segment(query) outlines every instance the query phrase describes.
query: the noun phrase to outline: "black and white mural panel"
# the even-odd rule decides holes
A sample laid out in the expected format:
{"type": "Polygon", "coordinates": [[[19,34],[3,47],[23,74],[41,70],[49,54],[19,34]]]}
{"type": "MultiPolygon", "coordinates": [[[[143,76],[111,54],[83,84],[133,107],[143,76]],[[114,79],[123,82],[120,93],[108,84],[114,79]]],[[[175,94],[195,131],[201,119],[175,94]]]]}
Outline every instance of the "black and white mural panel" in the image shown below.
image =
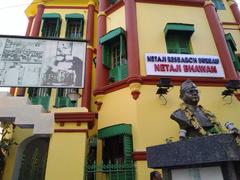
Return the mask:
{"type": "Polygon", "coordinates": [[[83,88],[84,82],[85,64],[86,42],[78,41],[56,40],[24,38],[14,37],[15,38],[7,37],[0,37],[0,86],[19,87],[70,87],[83,88]]]}

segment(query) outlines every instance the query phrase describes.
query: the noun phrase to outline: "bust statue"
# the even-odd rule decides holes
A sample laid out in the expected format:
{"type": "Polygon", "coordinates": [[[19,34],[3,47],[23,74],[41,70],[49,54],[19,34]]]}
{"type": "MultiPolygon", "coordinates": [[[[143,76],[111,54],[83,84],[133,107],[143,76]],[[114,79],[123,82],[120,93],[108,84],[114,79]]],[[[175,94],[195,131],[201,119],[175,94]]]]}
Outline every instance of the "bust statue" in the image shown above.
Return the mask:
{"type": "Polygon", "coordinates": [[[223,131],[219,122],[216,121],[216,118],[214,114],[209,111],[204,109],[201,105],[198,105],[199,99],[200,101],[199,92],[196,85],[190,80],[186,80],[181,84],[180,91],[180,99],[182,99],[183,103],[181,104],[181,108],[177,110],[171,114],[171,119],[175,120],[179,125],[181,130],[179,131],[181,132],[185,132],[184,136],[180,135],[180,139],[182,136],[183,138],[188,137],[201,136],[213,134],[217,134],[223,131]]]}

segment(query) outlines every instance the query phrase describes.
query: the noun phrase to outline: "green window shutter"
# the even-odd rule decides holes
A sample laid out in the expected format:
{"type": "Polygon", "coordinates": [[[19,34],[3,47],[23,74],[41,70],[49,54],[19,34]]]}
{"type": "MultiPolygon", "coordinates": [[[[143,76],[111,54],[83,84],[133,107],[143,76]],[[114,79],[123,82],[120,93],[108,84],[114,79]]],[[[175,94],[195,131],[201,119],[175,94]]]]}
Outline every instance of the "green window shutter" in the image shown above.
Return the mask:
{"type": "Polygon", "coordinates": [[[167,35],[166,39],[167,51],[169,53],[179,53],[178,49],[178,45],[176,37],[173,33],[172,35],[167,35]]]}
{"type": "Polygon", "coordinates": [[[32,97],[33,95],[33,90],[35,89],[31,88],[28,88],[28,93],[29,97],[32,97]]]}
{"type": "Polygon", "coordinates": [[[178,40],[180,52],[182,54],[191,54],[190,48],[189,45],[190,40],[188,35],[187,35],[183,33],[182,33],[178,36],[178,40]]]}
{"type": "Polygon", "coordinates": [[[191,54],[190,45],[189,47],[190,39],[189,35],[182,32],[175,32],[173,33],[169,33],[166,38],[167,49],[168,53],[172,53],[185,54],[191,54]]]}
{"type": "Polygon", "coordinates": [[[66,106],[69,107],[76,107],[77,103],[72,101],[67,97],[66,98],[66,106]]]}
{"type": "Polygon", "coordinates": [[[239,73],[240,71],[240,63],[239,59],[235,53],[236,49],[237,51],[236,46],[236,44],[231,34],[232,33],[227,33],[229,34],[225,34],[225,37],[227,44],[231,57],[232,60],[235,68],[239,73]]]}
{"type": "Polygon", "coordinates": [[[105,44],[105,43],[110,41],[111,40],[115,39],[116,38],[122,34],[125,35],[125,32],[123,28],[119,27],[120,28],[117,28],[113,30],[112,30],[106,34],[101,37],[99,41],[100,44],[105,44]]]}
{"type": "Polygon", "coordinates": [[[170,34],[177,32],[180,33],[178,32],[183,32],[187,34],[188,34],[189,38],[193,33],[195,31],[194,26],[193,24],[189,24],[177,23],[167,23],[164,29],[165,36],[169,36],[167,35],[170,34]]]}
{"type": "Polygon", "coordinates": [[[63,96],[64,90],[64,88],[57,88],[57,97],[59,97],[63,96]]]}
{"type": "Polygon", "coordinates": [[[191,54],[190,43],[190,38],[194,31],[194,25],[192,24],[173,23],[172,23],[167,23],[164,30],[165,34],[166,40],[167,49],[168,53],[190,54],[191,54]]]}
{"type": "Polygon", "coordinates": [[[119,80],[118,71],[118,67],[116,67],[109,70],[109,76],[112,81],[115,82],[119,80]]]}
{"type": "Polygon", "coordinates": [[[132,160],[133,144],[132,141],[132,136],[128,135],[123,135],[124,152],[124,159],[125,163],[130,163],[132,160]]]}
{"type": "Polygon", "coordinates": [[[40,97],[41,101],[40,99],[42,105],[44,108],[44,109],[48,110],[50,98],[50,96],[44,96],[40,97]]]}
{"type": "Polygon", "coordinates": [[[102,64],[106,67],[110,69],[111,67],[111,58],[110,47],[106,44],[105,43],[102,47],[102,64]]]}
{"type": "Polygon", "coordinates": [[[118,79],[120,80],[124,79],[128,77],[128,64],[121,64],[118,68],[118,79]]]}
{"type": "Polygon", "coordinates": [[[132,136],[128,135],[123,135],[123,140],[124,156],[124,163],[126,167],[127,170],[128,168],[128,171],[124,173],[124,175],[123,179],[128,179],[130,180],[135,179],[134,176],[134,172],[133,174],[134,170],[132,164],[133,162],[132,157],[133,147],[132,136]]]}
{"type": "Polygon", "coordinates": [[[123,58],[127,58],[126,55],[126,44],[124,35],[121,34],[120,37],[120,58],[122,59],[123,58]]]}
{"type": "Polygon", "coordinates": [[[81,39],[83,38],[84,22],[84,15],[76,13],[72,13],[74,14],[67,14],[65,17],[65,18],[67,22],[67,26],[66,37],[69,38],[81,38],[81,39]],[[70,31],[70,29],[68,29],[70,25],[71,22],[75,22],[73,21],[78,22],[79,22],[79,35],[80,33],[79,37],[67,37],[69,36],[69,32],[67,35],[67,31],[70,31]]]}
{"type": "Polygon", "coordinates": [[[98,131],[98,138],[103,139],[119,135],[130,135],[130,136],[132,135],[132,131],[131,128],[132,128],[130,124],[117,124],[119,125],[115,125],[108,127],[103,128],[99,130],[98,131]]]}
{"type": "Polygon", "coordinates": [[[60,33],[61,25],[61,19],[57,19],[56,27],[55,32],[55,37],[59,37],[60,33]]]}
{"type": "Polygon", "coordinates": [[[239,60],[234,51],[232,47],[231,46],[229,41],[227,41],[228,48],[232,59],[234,65],[236,70],[239,72],[240,72],[240,64],[239,60]]]}
{"type": "Polygon", "coordinates": [[[84,19],[81,19],[80,22],[80,38],[83,38],[84,26],[84,19]]]}
{"type": "Polygon", "coordinates": [[[46,20],[43,20],[42,31],[41,29],[42,35],[42,37],[46,37],[46,20]]]}
{"type": "Polygon", "coordinates": [[[55,106],[58,107],[65,107],[66,102],[65,104],[64,92],[64,88],[57,88],[57,94],[55,102],[55,106]]]}
{"type": "Polygon", "coordinates": [[[31,98],[31,100],[32,104],[37,105],[41,104],[41,97],[39,96],[35,96],[31,98]]]}
{"type": "Polygon", "coordinates": [[[43,37],[47,37],[48,36],[47,31],[47,21],[55,21],[56,23],[55,32],[54,30],[54,35],[51,35],[51,37],[59,37],[60,33],[61,23],[61,18],[60,14],[56,13],[46,13],[42,15],[43,22],[42,31],[42,35],[43,37]]]}

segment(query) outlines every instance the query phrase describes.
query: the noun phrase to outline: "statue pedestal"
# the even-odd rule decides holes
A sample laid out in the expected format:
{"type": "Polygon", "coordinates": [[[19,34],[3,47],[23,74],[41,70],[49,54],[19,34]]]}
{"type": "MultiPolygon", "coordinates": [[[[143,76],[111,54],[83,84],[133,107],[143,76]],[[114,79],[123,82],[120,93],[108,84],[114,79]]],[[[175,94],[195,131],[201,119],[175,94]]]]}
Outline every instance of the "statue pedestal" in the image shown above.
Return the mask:
{"type": "Polygon", "coordinates": [[[162,168],[164,173],[165,179],[170,180],[181,180],[181,176],[183,180],[188,180],[189,178],[192,180],[222,180],[234,180],[240,179],[240,147],[236,144],[234,136],[226,134],[221,134],[223,135],[218,135],[202,137],[198,137],[192,138],[188,140],[180,141],[172,143],[149,147],[147,149],[147,160],[149,168],[162,168]],[[216,176],[220,178],[212,179],[216,176]]]}

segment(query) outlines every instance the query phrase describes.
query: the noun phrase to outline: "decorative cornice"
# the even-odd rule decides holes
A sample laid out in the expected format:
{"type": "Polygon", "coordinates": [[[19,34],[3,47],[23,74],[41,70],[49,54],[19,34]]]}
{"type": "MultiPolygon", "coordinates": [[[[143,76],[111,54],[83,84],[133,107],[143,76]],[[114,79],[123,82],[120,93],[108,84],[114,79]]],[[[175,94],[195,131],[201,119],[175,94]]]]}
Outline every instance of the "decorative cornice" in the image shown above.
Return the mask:
{"type": "MultiPolygon", "coordinates": [[[[184,81],[187,79],[191,78],[191,80],[195,82],[197,85],[202,86],[206,86],[223,87],[228,80],[227,79],[213,78],[208,78],[190,77],[167,77],[170,78],[174,86],[175,85],[179,85],[184,81]]],[[[132,78],[128,78],[121,81],[116,82],[105,86],[101,89],[99,90],[95,90],[94,92],[94,96],[107,94],[121,89],[125,88],[129,86],[129,84],[134,83],[133,79],[132,78]]],[[[145,85],[156,85],[160,78],[159,76],[140,76],[142,77],[138,77],[135,82],[136,83],[140,82],[140,84],[145,85]]]]}
{"type": "Polygon", "coordinates": [[[54,132],[59,132],[57,133],[64,132],[69,133],[82,132],[88,133],[88,129],[54,129],[54,132]]]}
{"type": "Polygon", "coordinates": [[[239,23],[235,22],[223,22],[220,24],[225,25],[240,25],[239,23]]]}
{"type": "Polygon", "coordinates": [[[88,123],[88,128],[91,129],[92,129],[94,124],[94,120],[96,119],[98,114],[94,112],[71,112],[67,113],[63,112],[64,113],[56,113],[54,114],[55,118],[55,122],[58,123],[62,124],[65,123],[81,123],[83,122],[88,123]]]}
{"type": "Polygon", "coordinates": [[[95,98],[95,103],[97,106],[97,110],[100,111],[101,107],[102,107],[104,95],[100,94],[101,95],[97,95],[95,98]]]}
{"type": "Polygon", "coordinates": [[[204,0],[173,0],[175,1],[171,0],[136,0],[136,2],[146,3],[161,4],[177,5],[186,6],[202,7],[204,6],[204,0]]]}
{"type": "MultiPolygon", "coordinates": [[[[45,6],[45,9],[86,9],[87,11],[88,7],[89,6],[45,6]]],[[[94,12],[97,13],[98,13],[98,9],[97,11],[94,7],[94,12]]]]}
{"type": "Polygon", "coordinates": [[[224,28],[224,30],[240,30],[240,28],[224,28]]]}
{"type": "Polygon", "coordinates": [[[139,83],[131,83],[129,86],[129,87],[131,91],[132,96],[134,100],[137,100],[141,92],[140,93],[141,84],[139,83]]]}
{"type": "Polygon", "coordinates": [[[146,155],[146,151],[136,151],[132,153],[132,157],[134,161],[146,161],[147,159],[146,155]]]}

